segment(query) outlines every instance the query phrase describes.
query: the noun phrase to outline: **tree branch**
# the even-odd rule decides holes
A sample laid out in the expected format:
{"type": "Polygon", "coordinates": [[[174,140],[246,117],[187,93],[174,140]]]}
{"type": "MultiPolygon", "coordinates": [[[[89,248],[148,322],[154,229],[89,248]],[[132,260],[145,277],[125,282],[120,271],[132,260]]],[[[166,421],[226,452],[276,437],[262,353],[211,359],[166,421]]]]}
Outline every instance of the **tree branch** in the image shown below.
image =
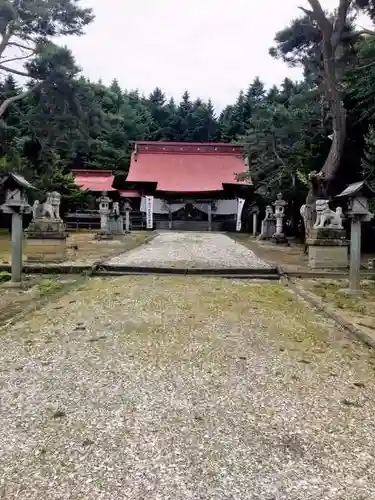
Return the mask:
{"type": "Polygon", "coordinates": [[[308,16],[311,17],[315,16],[314,15],[313,11],[311,11],[305,8],[300,6],[301,7],[297,7],[301,10],[308,16]]]}
{"type": "Polygon", "coordinates": [[[360,32],[356,32],[355,35],[358,36],[365,34],[372,36],[375,36],[375,31],[367,29],[367,28],[360,27],[361,29],[361,31],[360,32]]]}
{"type": "MultiPolygon", "coordinates": [[[[322,7],[319,0],[308,0],[308,1],[311,6],[313,13],[313,15],[318,23],[322,30],[333,30],[333,26],[332,24],[326,16],[322,7]]],[[[342,1],[348,1],[346,0],[339,0],[342,1]]]]}
{"type": "Polygon", "coordinates": [[[20,56],[0,61],[1,64],[17,61],[28,59],[33,55],[31,54],[28,55],[20,56]]]}
{"type": "Polygon", "coordinates": [[[375,65],[375,61],[373,61],[369,63],[361,66],[355,67],[354,66],[354,71],[358,71],[366,69],[374,66],[375,65]]]}
{"type": "Polygon", "coordinates": [[[29,95],[39,88],[40,88],[43,83],[44,82],[40,82],[33,87],[15,96],[10,97],[4,100],[0,106],[0,117],[4,114],[8,107],[18,101],[21,100],[29,95]]]}
{"type": "Polygon", "coordinates": [[[14,46],[21,49],[26,50],[33,52],[35,52],[35,48],[24,45],[17,42],[10,42],[9,41],[8,46],[14,46]]]}
{"type": "Polygon", "coordinates": [[[352,3],[352,0],[340,0],[339,7],[338,6],[337,16],[334,25],[334,32],[340,35],[342,35],[341,34],[345,27],[346,19],[348,11],[352,3]]]}
{"type": "Polygon", "coordinates": [[[1,56],[7,47],[9,43],[9,41],[12,35],[12,31],[10,29],[8,32],[4,34],[0,43],[0,56],[1,56]]]}
{"type": "Polygon", "coordinates": [[[276,158],[283,166],[287,166],[287,165],[283,159],[281,158],[276,149],[276,140],[274,136],[272,134],[272,146],[273,152],[276,158]]]}
{"type": "Polygon", "coordinates": [[[1,70],[21,76],[29,78],[30,76],[28,73],[17,70],[4,66],[1,63],[0,65],[0,70],[1,70]]]}

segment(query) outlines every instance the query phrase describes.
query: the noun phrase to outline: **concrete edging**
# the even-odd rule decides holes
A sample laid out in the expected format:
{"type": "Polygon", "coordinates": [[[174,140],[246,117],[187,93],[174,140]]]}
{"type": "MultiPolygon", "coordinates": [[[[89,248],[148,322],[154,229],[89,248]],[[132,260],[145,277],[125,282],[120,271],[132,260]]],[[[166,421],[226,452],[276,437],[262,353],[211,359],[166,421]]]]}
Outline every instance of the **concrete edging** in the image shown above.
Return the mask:
{"type": "Polygon", "coordinates": [[[149,266],[127,266],[103,264],[99,264],[96,269],[97,272],[113,272],[117,274],[145,274],[180,275],[206,276],[229,275],[233,276],[242,275],[253,275],[274,276],[279,274],[277,268],[214,268],[207,268],[169,267],[149,266]]]}
{"type": "MultiPolygon", "coordinates": [[[[349,269],[340,271],[330,270],[301,270],[291,271],[286,269],[282,266],[277,266],[278,272],[282,275],[290,277],[288,278],[313,279],[349,279],[349,269]]],[[[375,279],[375,271],[363,270],[361,272],[361,279],[375,279]]]]}
{"type": "Polygon", "coordinates": [[[352,323],[346,320],[329,305],[324,304],[323,300],[314,294],[305,290],[290,280],[288,276],[285,282],[285,285],[292,290],[295,294],[326,315],[330,319],[337,323],[342,328],[350,334],[370,347],[375,348],[375,339],[374,339],[363,331],[358,328],[352,323]]]}
{"type": "MultiPolygon", "coordinates": [[[[30,274],[75,274],[89,274],[93,276],[112,276],[135,275],[152,275],[175,276],[192,276],[223,277],[235,279],[279,279],[280,276],[276,268],[258,269],[237,268],[211,269],[198,268],[194,269],[188,268],[139,267],[135,266],[118,266],[99,263],[89,265],[77,265],[51,264],[45,265],[41,264],[27,265],[23,266],[23,272],[30,274]]],[[[11,265],[0,265],[0,271],[11,271],[11,265]]]]}

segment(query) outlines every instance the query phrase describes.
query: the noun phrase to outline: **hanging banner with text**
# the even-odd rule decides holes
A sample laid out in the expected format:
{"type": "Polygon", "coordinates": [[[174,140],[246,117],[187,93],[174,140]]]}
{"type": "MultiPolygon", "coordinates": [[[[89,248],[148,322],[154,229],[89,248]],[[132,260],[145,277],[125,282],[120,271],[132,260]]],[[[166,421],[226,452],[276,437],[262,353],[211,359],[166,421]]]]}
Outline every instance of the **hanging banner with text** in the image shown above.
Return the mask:
{"type": "Polygon", "coordinates": [[[146,201],[146,228],[149,229],[153,229],[153,213],[154,197],[152,196],[147,196],[145,197],[146,201]]]}
{"type": "Polygon", "coordinates": [[[241,221],[243,208],[245,203],[245,199],[239,198],[237,200],[237,211],[236,230],[237,232],[241,231],[242,224],[241,221]]]}

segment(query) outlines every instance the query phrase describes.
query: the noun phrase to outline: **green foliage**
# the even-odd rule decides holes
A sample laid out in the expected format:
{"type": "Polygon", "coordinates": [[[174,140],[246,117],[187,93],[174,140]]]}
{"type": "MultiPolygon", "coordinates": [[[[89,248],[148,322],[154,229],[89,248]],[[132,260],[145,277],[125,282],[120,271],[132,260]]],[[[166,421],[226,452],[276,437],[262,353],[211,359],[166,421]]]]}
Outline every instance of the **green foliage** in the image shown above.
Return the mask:
{"type": "MultiPolygon", "coordinates": [[[[290,65],[304,67],[303,82],[294,82],[287,78],[279,85],[266,89],[260,79],[256,78],[240,92],[234,102],[227,105],[217,118],[212,102],[193,97],[186,90],[179,101],[170,98],[157,86],[147,98],[137,90],[124,90],[116,79],[109,86],[99,82],[92,82],[81,76],[79,68],[69,50],[54,44],[55,36],[80,35],[93,18],[92,12],[80,6],[80,0],[4,0],[0,5],[0,33],[6,45],[0,55],[4,60],[8,51],[21,51],[28,56],[16,67],[9,63],[2,70],[5,77],[0,83],[0,173],[16,170],[22,173],[36,185],[40,193],[56,189],[63,194],[63,207],[82,204],[88,195],[78,190],[70,173],[73,168],[104,169],[127,173],[134,140],[206,141],[241,142],[250,160],[250,173],[260,193],[273,199],[280,189],[288,196],[304,196],[309,172],[320,170],[331,144],[328,136],[332,133],[330,111],[322,88],[323,74],[320,31],[315,21],[305,14],[277,33],[270,54],[290,65]],[[26,87],[19,86],[13,76],[21,73],[28,76],[26,87]],[[8,102],[7,108],[1,111],[1,102],[8,102]]],[[[340,68],[340,80],[348,116],[348,133],[346,157],[351,170],[348,176],[362,172],[374,181],[375,149],[375,37],[355,36],[352,10],[341,41],[342,48],[336,61],[340,68]],[[366,134],[366,155],[362,162],[364,139],[366,134]]],[[[357,0],[356,4],[375,20],[374,2],[370,0],[357,0]]]]}
{"type": "MultiPolygon", "coordinates": [[[[362,162],[363,169],[363,173],[364,177],[373,189],[375,189],[375,126],[371,126],[368,133],[365,138],[365,151],[364,156],[362,162]]],[[[375,209],[375,199],[370,199],[370,208],[374,213],[375,209]]]]}
{"type": "Polygon", "coordinates": [[[23,75],[33,80],[30,88],[37,88],[42,83],[49,85],[57,86],[74,77],[78,70],[68,48],[58,46],[53,42],[58,36],[77,35],[82,35],[84,28],[94,19],[90,9],[80,7],[80,0],[2,0],[0,8],[0,32],[2,39],[0,46],[0,56],[2,57],[1,70],[7,74],[23,75]],[[19,67],[22,60],[23,70],[19,67]]]}
{"type": "Polygon", "coordinates": [[[4,283],[5,282],[10,281],[11,277],[11,273],[10,273],[6,271],[0,271],[0,283],[4,283]]]}
{"type": "Polygon", "coordinates": [[[63,288],[63,284],[60,282],[56,280],[52,279],[45,279],[40,282],[39,282],[37,286],[39,293],[40,297],[45,297],[51,295],[52,295],[58,292],[63,288]]]}
{"type": "MultiPolygon", "coordinates": [[[[240,141],[244,143],[246,153],[250,161],[251,167],[251,175],[260,193],[271,198],[280,190],[287,195],[293,195],[298,180],[314,169],[318,153],[316,145],[324,141],[324,125],[321,121],[320,106],[315,94],[307,87],[287,81],[281,88],[280,92],[272,100],[268,94],[254,106],[248,129],[240,141]]],[[[305,184],[299,186],[300,191],[305,189],[305,184]]]]}

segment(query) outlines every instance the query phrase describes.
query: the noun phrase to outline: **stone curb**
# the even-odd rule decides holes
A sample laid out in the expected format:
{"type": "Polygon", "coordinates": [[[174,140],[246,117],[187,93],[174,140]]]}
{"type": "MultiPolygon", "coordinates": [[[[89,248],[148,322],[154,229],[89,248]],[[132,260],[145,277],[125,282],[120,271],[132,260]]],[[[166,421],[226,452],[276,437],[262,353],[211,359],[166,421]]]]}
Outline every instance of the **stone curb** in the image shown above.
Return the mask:
{"type": "MultiPolygon", "coordinates": [[[[298,271],[290,271],[282,267],[284,266],[277,266],[279,273],[282,275],[288,276],[290,278],[294,278],[321,279],[331,279],[349,279],[349,271],[340,271],[324,270],[320,271],[316,270],[298,271]]],[[[363,270],[361,273],[361,279],[375,279],[375,272],[363,270]]]]}
{"type": "MultiPolygon", "coordinates": [[[[194,269],[188,268],[139,267],[127,266],[114,266],[98,262],[92,265],[65,265],[61,264],[51,265],[25,265],[22,270],[28,274],[76,274],[88,274],[92,276],[150,275],[179,276],[201,276],[224,277],[235,279],[250,279],[254,278],[265,279],[279,279],[280,276],[276,268],[260,268],[256,269],[236,268],[233,269],[229,268],[220,269],[198,268],[194,269]]],[[[0,271],[11,271],[11,265],[0,265],[0,271]]]]}
{"type": "Polygon", "coordinates": [[[130,273],[135,274],[154,274],[181,275],[203,275],[207,276],[211,275],[213,276],[220,275],[264,275],[271,276],[279,274],[276,267],[272,268],[204,268],[172,267],[168,267],[127,266],[104,264],[99,264],[96,269],[97,272],[113,272],[119,274],[126,274],[130,273]]]}
{"type": "Polygon", "coordinates": [[[301,287],[294,283],[289,279],[287,279],[284,284],[293,291],[297,295],[314,307],[326,315],[330,319],[337,323],[343,329],[356,338],[370,347],[375,348],[375,339],[374,339],[363,331],[356,327],[353,323],[349,322],[345,319],[330,306],[323,303],[323,300],[314,294],[305,290],[301,287]]]}
{"type": "MultiPolygon", "coordinates": [[[[76,275],[85,273],[90,272],[95,272],[96,264],[92,265],[70,265],[48,264],[37,264],[31,265],[23,265],[23,272],[30,274],[76,274],[76,275]]],[[[11,272],[11,265],[0,265],[0,271],[6,271],[11,272]]]]}
{"type": "Polygon", "coordinates": [[[111,277],[130,276],[158,276],[171,277],[175,276],[193,277],[217,278],[237,280],[280,280],[280,276],[276,272],[272,274],[257,273],[245,273],[239,274],[223,273],[221,269],[214,273],[210,272],[210,273],[203,272],[197,273],[191,273],[186,270],[181,269],[180,272],[159,272],[156,270],[145,270],[141,272],[131,271],[127,271],[101,270],[99,269],[93,273],[93,276],[111,277]]]}

